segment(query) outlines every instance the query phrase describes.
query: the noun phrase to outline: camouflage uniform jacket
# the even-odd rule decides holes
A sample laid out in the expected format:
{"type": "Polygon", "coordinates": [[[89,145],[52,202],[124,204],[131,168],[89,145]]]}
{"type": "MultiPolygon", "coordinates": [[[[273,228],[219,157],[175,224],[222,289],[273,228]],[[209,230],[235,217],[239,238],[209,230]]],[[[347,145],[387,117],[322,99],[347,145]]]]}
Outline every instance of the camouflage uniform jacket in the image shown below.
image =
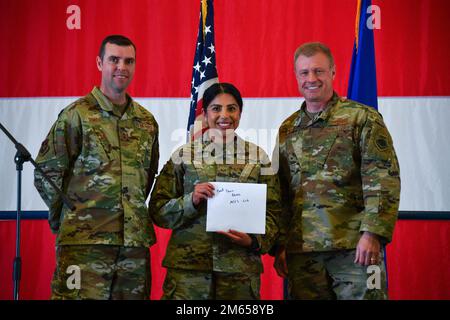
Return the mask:
{"type": "Polygon", "coordinates": [[[35,170],[35,185],[41,196],[49,208],[49,221],[52,231],[57,234],[57,245],[65,245],[107,244],[134,247],[149,246],[155,242],[155,235],[145,202],[157,171],[159,157],[158,142],[158,126],[152,114],[127,96],[129,103],[123,116],[102,93],[98,88],[94,87],[91,93],[68,106],[61,112],[40,149],[36,161],[76,206],[74,213],[65,206],[49,184],[35,170]]]}
{"type": "Polygon", "coordinates": [[[268,251],[273,244],[278,235],[278,218],[281,211],[279,200],[279,185],[277,177],[272,171],[268,157],[262,149],[236,136],[234,142],[229,144],[224,152],[223,144],[212,143],[206,132],[203,138],[180,147],[166,164],[157,179],[151,196],[150,207],[156,225],[173,230],[163,263],[164,267],[192,270],[227,272],[260,273],[262,269],[260,254],[268,251]],[[197,209],[193,206],[192,197],[195,184],[203,182],[214,182],[216,181],[226,182],[259,183],[267,184],[266,227],[266,232],[264,236],[256,235],[261,249],[259,253],[232,243],[227,237],[213,232],[206,232],[206,201],[201,203],[197,209]]]}
{"type": "MultiPolygon", "coordinates": [[[[363,231],[368,231],[379,235],[384,242],[390,242],[396,220],[399,203],[400,185],[399,166],[391,137],[380,115],[375,109],[341,97],[335,94],[324,110],[310,121],[304,121],[306,104],[284,121],[279,130],[279,175],[282,195],[283,207],[279,244],[284,244],[288,252],[323,251],[355,248],[363,231]]],[[[275,151],[273,163],[278,155],[275,151]]]]}

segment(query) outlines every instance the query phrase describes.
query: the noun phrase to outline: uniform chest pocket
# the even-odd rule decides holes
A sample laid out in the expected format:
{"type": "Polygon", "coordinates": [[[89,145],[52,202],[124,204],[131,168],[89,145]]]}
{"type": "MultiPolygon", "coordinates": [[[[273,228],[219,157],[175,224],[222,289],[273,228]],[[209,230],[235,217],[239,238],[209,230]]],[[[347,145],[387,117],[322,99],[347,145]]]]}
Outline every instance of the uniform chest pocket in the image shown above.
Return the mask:
{"type": "Polygon", "coordinates": [[[106,133],[101,130],[94,128],[90,128],[84,132],[83,137],[83,148],[79,158],[78,157],[77,165],[80,169],[84,171],[99,170],[99,168],[106,168],[112,159],[112,147],[108,140],[106,133]]]}
{"type": "Polygon", "coordinates": [[[301,167],[300,163],[303,155],[303,138],[299,135],[291,134],[286,141],[286,144],[288,165],[291,177],[294,180],[291,182],[295,185],[299,185],[299,181],[300,177],[301,167]]]}
{"type": "Polygon", "coordinates": [[[146,132],[142,134],[136,147],[136,161],[141,164],[143,168],[147,170],[150,166],[151,164],[153,143],[155,138],[151,135],[146,132]]]}
{"type": "Polygon", "coordinates": [[[207,165],[199,164],[195,165],[191,163],[184,163],[184,183],[183,187],[185,192],[188,193],[193,191],[194,187],[197,183],[208,182],[215,181],[215,177],[208,177],[208,171],[211,175],[213,168],[207,165]]]}
{"type": "Polygon", "coordinates": [[[149,169],[152,163],[153,151],[153,145],[156,138],[155,134],[156,134],[154,125],[147,119],[134,118],[120,121],[121,133],[121,145],[122,149],[127,149],[127,158],[129,159],[131,165],[143,168],[147,170],[149,169]]]}
{"type": "Polygon", "coordinates": [[[148,169],[151,163],[152,149],[154,137],[146,130],[142,129],[128,120],[126,121],[122,121],[119,126],[120,150],[120,158],[122,163],[134,168],[141,168],[148,169]]]}
{"type": "Polygon", "coordinates": [[[358,144],[354,143],[353,135],[353,131],[351,127],[341,127],[337,132],[334,142],[331,147],[328,153],[326,160],[324,164],[331,168],[342,170],[346,170],[351,168],[353,164],[354,159],[358,157],[357,148],[354,147],[358,144]]]}
{"type": "Polygon", "coordinates": [[[304,139],[303,144],[303,150],[309,149],[309,153],[311,157],[311,162],[314,166],[319,167],[323,167],[326,163],[336,141],[338,134],[338,130],[335,128],[311,128],[309,139],[304,139]]]}
{"type": "Polygon", "coordinates": [[[345,171],[352,167],[354,157],[356,156],[353,139],[353,131],[351,127],[340,127],[336,128],[332,127],[333,128],[323,128],[319,129],[311,135],[312,139],[311,155],[312,161],[317,168],[334,171],[336,170],[341,171],[345,171]]]}
{"type": "Polygon", "coordinates": [[[239,181],[243,183],[256,183],[258,182],[261,170],[261,165],[259,164],[246,164],[243,168],[239,178],[239,181]]]}

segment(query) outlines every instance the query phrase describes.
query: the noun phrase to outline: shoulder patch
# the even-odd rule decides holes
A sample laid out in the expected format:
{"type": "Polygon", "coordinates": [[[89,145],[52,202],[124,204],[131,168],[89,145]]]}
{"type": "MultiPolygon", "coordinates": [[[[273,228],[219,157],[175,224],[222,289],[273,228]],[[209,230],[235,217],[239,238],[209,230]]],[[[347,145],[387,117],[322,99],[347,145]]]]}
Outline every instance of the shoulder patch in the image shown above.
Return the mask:
{"type": "Polygon", "coordinates": [[[49,140],[48,138],[44,140],[41,146],[39,153],[42,157],[43,156],[49,151],[49,147],[48,142],[49,144],[49,140]]]}
{"type": "Polygon", "coordinates": [[[386,136],[382,134],[380,134],[377,138],[376,136],[375,144],[377,148],[381,151],[385,151],[389,146],[388,140],[386,136]]]}

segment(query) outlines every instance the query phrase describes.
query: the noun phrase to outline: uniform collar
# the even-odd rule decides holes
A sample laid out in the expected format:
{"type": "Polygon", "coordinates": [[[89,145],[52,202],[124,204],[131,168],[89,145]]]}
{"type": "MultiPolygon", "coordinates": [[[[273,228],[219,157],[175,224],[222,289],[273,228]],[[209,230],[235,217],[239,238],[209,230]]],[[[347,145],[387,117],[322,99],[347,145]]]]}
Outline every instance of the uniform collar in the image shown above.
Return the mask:
{"type": "Polygon", "coordinates": [[[135,103],[134,102],[131,97],[127,94],[126,95],[127,101],[129,102],[129,106],[127,107],[125,112],[122,116],[118,114],[116,114],[115,109],[112,102],[108,99],[98,87],[94,86],[94,87],[91,92],[91,93],[94,97],[101,108],[101,109],[110,113],[112,113],[120,118],[120,117],[125,120],[125,119],[132,118],[136,117],[135,109],[133,105],[135,103]]]}
{"type": "MultiPolygon", "coordinates": [[[[336,92],[333,92],[333,96],[332,97],[327,104],[327,105],[324,110],[323,110],[312,120],[306,125],[310,126],[313,123],[318,121],[321,120],[325,121],[327,120],[329,116],[331,111],[337,103],[338,102],[340,97],[339,96],[336,92]]],[[[294,123],[294,126],[300,126],[303,117],[306,116],[306,101],[304,101],[301,106],[299,114],[297,118],[294,123]]]]}

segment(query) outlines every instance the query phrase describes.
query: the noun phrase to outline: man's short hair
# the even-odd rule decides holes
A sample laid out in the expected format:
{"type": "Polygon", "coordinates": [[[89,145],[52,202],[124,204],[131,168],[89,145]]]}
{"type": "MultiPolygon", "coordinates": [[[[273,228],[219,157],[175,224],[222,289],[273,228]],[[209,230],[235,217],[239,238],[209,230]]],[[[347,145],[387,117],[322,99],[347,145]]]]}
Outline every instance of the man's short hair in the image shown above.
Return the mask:
{"type": "Polygon", "coordinates": [[[310,57],[320,52],[326,55],[330,63],[330,68],[334,67],[334,59],[329,48],[329,47],[322,43],[318,42],[309,42],[303,44],[299,47],[296,50],[294,56],[294,65],[300,55],[307,56],[305,57],[310,57]]]}
{"type": "Polygon", "coordinates": [[[103,57],[105,52],[105,47],[107,43],[116,44],[114,45],[123,46],[131,46],[135,49],[134,50],[136,54],[136,48],[134,44],[131,40],[124,36],[120,35],[108,35],[102,42],[100,48],[98,57],[99,56],[103,61],[103,57]]]}

